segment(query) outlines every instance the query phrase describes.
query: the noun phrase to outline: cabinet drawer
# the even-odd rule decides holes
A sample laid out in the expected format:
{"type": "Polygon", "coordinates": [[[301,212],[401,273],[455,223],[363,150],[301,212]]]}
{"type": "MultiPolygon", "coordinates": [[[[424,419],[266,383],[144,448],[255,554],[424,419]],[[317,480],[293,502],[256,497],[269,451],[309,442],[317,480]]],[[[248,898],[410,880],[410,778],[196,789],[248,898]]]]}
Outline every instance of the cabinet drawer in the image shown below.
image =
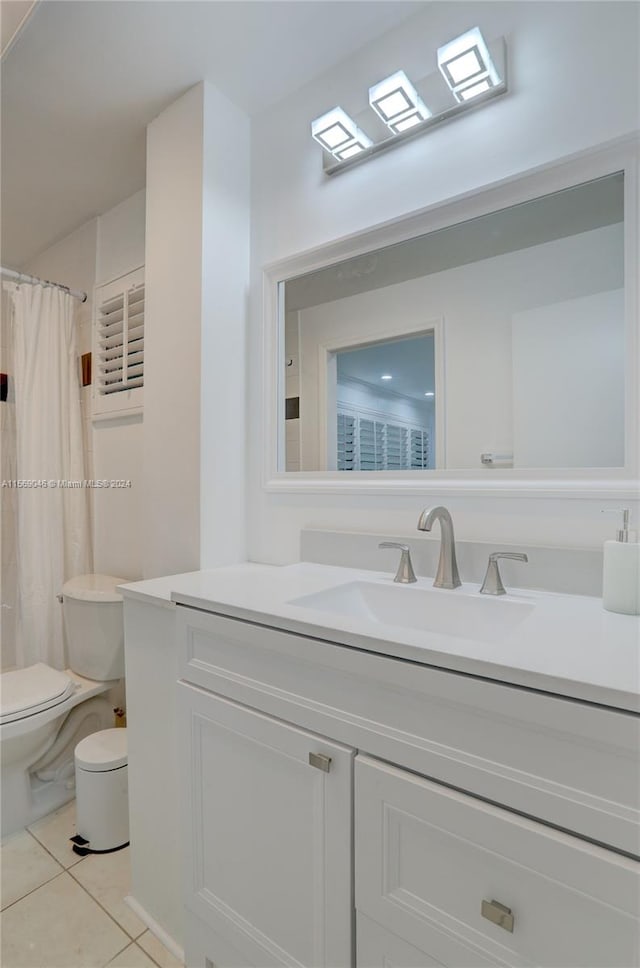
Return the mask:
{"type": "Polygon", "coordinates": [[[638,963],[639,866],[636,862],[430,781],[363,756],[357,756],[355,781],[356,909],[428,955],[424,963],[458,967],[484,964],[549,968],[631,968],[638,963]],[[495,902],[512,911],[513,932],[485,917],[501,910],[495,902]],[[489,905],[483,917],[483,901],[489,905]]]}
{"type": "Polygon", "coordinates": [[[631,854],[639,855],[640,720],[637,716],[420,665],[180,606],[177,617],[180,675],[188,681],[269,714],[332,738],[382,759],[631,854]]]}
{"type": "MultiPolygon", "coordinates": [[[[376,922],[357,911],[356,922],[357,950],[357,968],[446,968],[443,962],[436,960],[423,951],[411,945],[376,922]]],[[[494,963],[478,958],[474,963],[474,968],[490,968],[494,963]]],[[[461,954],[465,950],[460,946],[461,954]]]]}

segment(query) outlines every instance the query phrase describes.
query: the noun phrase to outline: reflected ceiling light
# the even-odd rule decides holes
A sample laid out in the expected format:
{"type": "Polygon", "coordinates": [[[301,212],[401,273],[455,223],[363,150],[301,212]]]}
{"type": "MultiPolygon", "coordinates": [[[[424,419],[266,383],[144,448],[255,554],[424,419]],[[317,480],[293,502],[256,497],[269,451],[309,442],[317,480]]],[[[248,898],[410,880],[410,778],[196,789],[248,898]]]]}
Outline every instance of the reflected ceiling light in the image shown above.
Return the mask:
{"type": "Polygon", "coordinates": [[[340,107],[335,107],[320,117],[311,122],[311,130],[313,138],[326,150],[339,160],[345,160],[359,154],[372,144],[371,140],[340,107]]]}
{"type": "Polygon", "coordinates": [[[428,391],[430,392],[425,392],[425,397],[429,397],[430,398],[435,396],[434,392],[428,391]]]}
{"type": "Polygon", "coordinates": [[[379,378],[382,380],[390,380],[392,379],[392,375],[388,374],[384,374],[379,378]]]}
{"type": "Polygon", "coordinates": [[[467,101],[502,83],[491,57],[488,48],[478,27],[475,27],[439,48],[437,52],[438,66],[446,82],[458,102],[467,101]]]}
{"type": "Polygon", "coordinates": [[[404,71],[400,70],[374,85],[369,90],[369,103],[386,125],[395,133],[401,133],[431,116],[431,113],[422,100],[404,71]]]}

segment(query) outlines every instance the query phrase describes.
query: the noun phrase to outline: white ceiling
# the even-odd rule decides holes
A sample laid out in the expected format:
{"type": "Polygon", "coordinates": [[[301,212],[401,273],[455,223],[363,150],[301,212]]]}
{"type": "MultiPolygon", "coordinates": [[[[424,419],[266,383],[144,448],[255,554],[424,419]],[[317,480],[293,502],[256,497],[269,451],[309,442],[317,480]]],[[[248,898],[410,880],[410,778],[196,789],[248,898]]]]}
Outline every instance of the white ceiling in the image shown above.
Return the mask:
{"type": "Polygon", "coordinates": [[[423,2],[388,0],[196,0],[40,0],[2,60],[2,264],[22,266],[39,251],[143,186],[145,175],[145,126],[170,102],[203,78],[209,81],[251,115],[288,95],[424,6],[423,2]]]}

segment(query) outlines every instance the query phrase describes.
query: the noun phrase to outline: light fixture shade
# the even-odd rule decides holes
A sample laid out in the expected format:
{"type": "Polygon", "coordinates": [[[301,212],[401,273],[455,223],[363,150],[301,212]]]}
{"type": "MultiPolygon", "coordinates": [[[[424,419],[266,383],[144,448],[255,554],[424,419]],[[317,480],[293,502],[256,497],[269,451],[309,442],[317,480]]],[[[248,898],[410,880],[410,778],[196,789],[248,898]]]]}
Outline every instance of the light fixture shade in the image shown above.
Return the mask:
{"type": "Polygon", "coordinates": [[[415,88],[404,72],[400,70],[374,85],[369,90],[369,103],[386,125],[395,133],[400,133],[430,117],[431,113],[418,94],[415,88]]]}
{"type": "Polygon", "coordinates": [[[312,137],[326,150],[341,161],[360,153],[372,144],[371,140],[356,124],[342,108],[335,107],[320,117],[312,121],[311,128],[312,137]]]}
{"type": "Polygon", "coordinates": [[[478,27],[475,27],[439,48],[437,52],[438,67],[457,101],[466,102],[500,84],[501,79],[493,62],[486,43],[478,27]]]}

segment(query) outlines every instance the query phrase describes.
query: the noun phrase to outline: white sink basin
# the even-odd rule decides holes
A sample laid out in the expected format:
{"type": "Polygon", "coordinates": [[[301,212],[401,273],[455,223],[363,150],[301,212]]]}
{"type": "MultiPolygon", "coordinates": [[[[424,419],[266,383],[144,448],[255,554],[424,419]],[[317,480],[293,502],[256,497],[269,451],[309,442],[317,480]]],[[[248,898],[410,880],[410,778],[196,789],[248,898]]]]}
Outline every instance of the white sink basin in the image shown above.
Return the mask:
{"type": "Polygon", "coordinates": [[[449,590],[428,588],[412,585],[389,584],[360,581],[354,581],[291,600],[287,604],[369,621],[386,626],[396,626],[456,637],[486,641],[497,641],[519,626],[535,608],[534,604],[511,599],[472,595],[462,589],[449,590]]]}

